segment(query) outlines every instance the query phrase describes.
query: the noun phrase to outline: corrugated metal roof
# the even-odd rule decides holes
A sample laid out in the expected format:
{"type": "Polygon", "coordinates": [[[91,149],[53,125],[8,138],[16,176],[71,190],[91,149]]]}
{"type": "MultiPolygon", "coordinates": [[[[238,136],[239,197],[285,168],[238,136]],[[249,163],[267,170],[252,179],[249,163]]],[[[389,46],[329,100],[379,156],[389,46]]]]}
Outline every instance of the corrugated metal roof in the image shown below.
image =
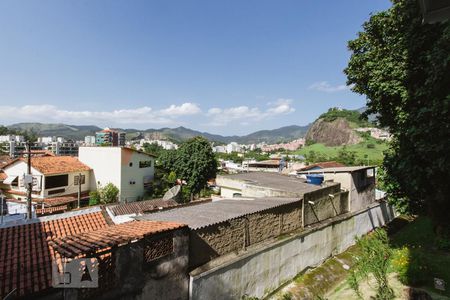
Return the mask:
{"type": "Polygon", "coordinates": [[[147,211],[156,210],[160,207],[167,208],[165,207],[170,207],[178,205],[178,204],[175,200],[171,199],[166,200],[162,199],[150,199],[152,200],[147,200],[121,204],[109,206],[106,208],[113,213],[114,216],[121,215],[135,214],[139,214],[143,213],[147,211]]]}
{"type": "Polygon", "coordinates": [[[295,202],[301,200],[298,198],[251,198],[248,199],[241,198],[237,199],[225,199],[199,205],[176,208],[161,212],[148,214],[143,216],[136,217],[137,220],[170,221],[186,224],[192,229],[197,229],[226,221],[247,215],[259,212],[286,204],[295,202]]]}

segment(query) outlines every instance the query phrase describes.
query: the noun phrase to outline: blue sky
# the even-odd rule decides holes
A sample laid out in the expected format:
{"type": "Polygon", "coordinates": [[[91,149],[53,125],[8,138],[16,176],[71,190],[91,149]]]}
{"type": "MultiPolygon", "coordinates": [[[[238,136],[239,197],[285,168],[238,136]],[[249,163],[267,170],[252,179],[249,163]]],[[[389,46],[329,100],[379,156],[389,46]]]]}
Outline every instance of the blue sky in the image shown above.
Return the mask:
{"type": "Polygon", "coordinates": [[[355,37],[362,24],[372,13],[388,8],[390,4],[388,0],[296,1],[233,0],[221,1],[200,0],[192,1],[4,1],[0,2],[0,124],[11,124],[17,122],[34,122],[79,124],[141,129],[183,126],[219,134],[244,134],[263,129],[271,129],[291,124],[303,125],[312,121],[321,113],[333,106],[355,109],[365,105],[365,98],[349,91],[345,86],[346,79],[343,72],[349,57],[347,41],[355,37]]]}

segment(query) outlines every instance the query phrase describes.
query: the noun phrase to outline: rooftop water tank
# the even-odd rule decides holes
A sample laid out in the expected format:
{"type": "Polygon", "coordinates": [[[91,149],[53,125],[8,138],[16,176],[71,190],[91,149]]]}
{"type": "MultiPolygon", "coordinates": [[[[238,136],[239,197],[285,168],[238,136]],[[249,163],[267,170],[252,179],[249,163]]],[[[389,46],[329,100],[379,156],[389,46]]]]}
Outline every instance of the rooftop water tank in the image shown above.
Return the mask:
{"type": "Polygon", "coordinates": [[[308,174],[307,176],[306,174],[307,181],[305,182],[316,185],[321,185],[324,180],[324,176],[320,174],[308,174]]]}

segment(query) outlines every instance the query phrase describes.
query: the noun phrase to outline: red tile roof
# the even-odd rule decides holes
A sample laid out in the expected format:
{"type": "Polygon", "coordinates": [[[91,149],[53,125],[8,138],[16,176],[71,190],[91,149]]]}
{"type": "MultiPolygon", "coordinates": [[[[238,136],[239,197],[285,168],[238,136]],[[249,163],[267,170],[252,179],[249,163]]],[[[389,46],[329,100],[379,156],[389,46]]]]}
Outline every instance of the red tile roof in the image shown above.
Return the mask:
{"type": "Polygon", "coordinates": [[[168,207],[176,206],[179,204],[175,200],[169,199],[170,200],[156,199],[149,200],[113,205],[108,207],[111,212],[116,216],[118,215],[137,214],[141,214],[148,211],[157,210],[161,207],[167,208],[168,207]]]}
{"type": "Polygon", "coordinates": [[[0,228],[0,298],[2,298],[15,289],[17,289],[17,295],[22,296],[45,290],[51,287],[52,281],[52,269],[51,264],[52,260],[55,256],[54,250],[49,246],[49,241],[53,239],[75,234],[96,230],[107,226],[105,219],[101,212],[94,212],[70,217],[57,219],[36,223],[15,226],[4,228],[0,228]]]}
{"type": "Polygon", "coordinates": [[[153,221],[133,221],[117,225],[114,225],[94,231],[88,232],[57,238],[49,241],[49,245],[56,251],[64,257],[73,258],[96,252],[126,243],[132,242],[134,240],[143,238],[154,234],[177,229],[188,226],[183,224],[171,222],[153,221]]]}
{"type": "Polygon", "coordinates": [[[56,213],[60,213],[65,211],[69,208],[68,207],[67,205],[60,205],[62,206],[58,206],[43,208],[36,208],[36,214],[39,216],[48,215],[56,213]]]}
{"type": "MultiPolygon", "coordinates": [[[[91,168],[79,161],[78,158],[70,156],[41,156],[37,157],[31,157],[31,166],[40,172],[45,175],[50,175],[68,173],[83,171],[87,171],[91,170],[91,168]]],[[[10,163],[2,167],[5,168],[19,160],[27,162],[27,158],[20,158],[10,162],[10,163]]]]}
{"type": "Polygon", "coordinates": [[[330,162],[321,162],[313,164],[312,164],[301,169],[299,170],[301,171],[305,171],[310,170],[314,168],[328,168],[341,167],[345,167],[345,165],[338,162],[332,161],[328,161],[330,162]]]}

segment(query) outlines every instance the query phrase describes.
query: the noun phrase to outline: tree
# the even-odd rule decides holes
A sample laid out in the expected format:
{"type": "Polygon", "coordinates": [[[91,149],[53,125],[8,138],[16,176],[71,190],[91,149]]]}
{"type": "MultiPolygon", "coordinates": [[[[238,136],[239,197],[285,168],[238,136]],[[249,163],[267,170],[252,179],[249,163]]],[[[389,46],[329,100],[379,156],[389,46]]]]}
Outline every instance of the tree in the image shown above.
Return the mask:
{"type": "Polygon", "coordinates": [[[155,143],[145,143],[143,144],[144,152],[158,156],[164,151],[164,148],[161,146],[155,143]]]}
{"type": "Polygon", "coordinates": [[[116,202],[119,193],[119,189],[113,184],[111,183],[109,183],[99,190],[100,200],[100,202],[104,204],[116,202]]]}
{"type": "Polygon", "coordinates": [[[186,186],[192,194],[198,194],[203,188],[207,186],[207,181],[212,178],[215,178],[217,170],[217,161],[211,147],[210,143],[204,137],[195,137],[183,143],[182,143],[177,151],[174,167],[173,169],[180,178],[186,181],[186,186]]]}
{"type": "Polygon", "coordinates": [[[437,228],[450,227],[450,219],[447,214],[450,209],[450,137],[450,21],[432,24],[422,24],[422,18],[417,0],[393,0],[393,5],[390,9],[373,15],[363,26],[364,30],[358,34],[357,38],[349,42],[348,46],[352,54],[345,72],[353,91],[365,95],[368,100],[366,114],[378,114],[378,121],[382,127],[388,127],[393,137],[383,163],[390,194],[394,199],[407,199],[407,208],[410,213],[426,214],[431,216],[437,228]]]}

